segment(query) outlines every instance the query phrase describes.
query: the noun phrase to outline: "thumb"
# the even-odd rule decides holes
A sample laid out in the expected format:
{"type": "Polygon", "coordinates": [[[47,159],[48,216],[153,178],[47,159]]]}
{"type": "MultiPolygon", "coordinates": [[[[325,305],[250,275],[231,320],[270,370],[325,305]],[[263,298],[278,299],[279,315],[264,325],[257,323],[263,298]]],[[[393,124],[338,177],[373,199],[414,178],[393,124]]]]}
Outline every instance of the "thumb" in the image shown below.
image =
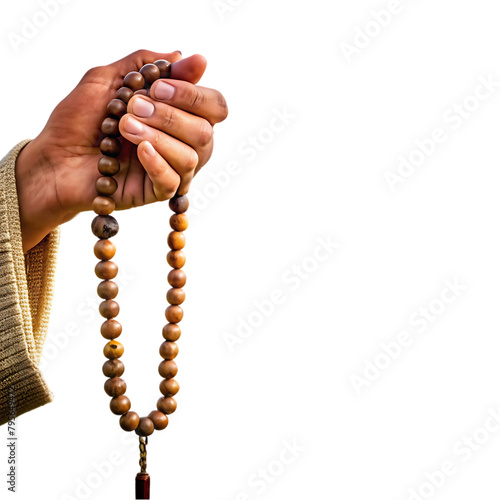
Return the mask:
{"type": "Polygon", "coordinates": [[[199,54],[195,54],[185,59],[183,59],[173,63],[171,67],[171,78],[186,81],[195,84],[202,78],[207,66],[207,61],[205,57],[199,54]]]}

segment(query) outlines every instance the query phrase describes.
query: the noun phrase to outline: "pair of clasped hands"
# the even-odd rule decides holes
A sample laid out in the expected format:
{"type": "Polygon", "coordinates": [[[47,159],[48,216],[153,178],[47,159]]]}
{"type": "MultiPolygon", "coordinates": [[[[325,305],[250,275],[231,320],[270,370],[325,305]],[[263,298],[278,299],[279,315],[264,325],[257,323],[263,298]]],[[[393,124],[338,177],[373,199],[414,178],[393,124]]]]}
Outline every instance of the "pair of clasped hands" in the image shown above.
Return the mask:
{"type": "Polygon", "coordinates": [[[95,181],[101,175],[97,169],[97,161],[102,155],[99,149],[100,126],[106,115],[106,107],[122,83],[123,76],[131,71],[137,71],[145,64],[164,58],[172,63],[170,80],[157,80],[151,87],[148,96],[135,94],[128,103],[127,114],[121,118],[119,126],[121,135],[125,138],[119,158],[121,170],[114,176],[119,186],[113,197],[117,209],[126,209],[171,198],[175,194],[186,194],[193,177],[210,158],[213,148],[213,126],[227,118],[228,111],[224,97],[216,90],[196,85],[205,71],[207,62],[203,56],[196,55],[183,59],[180,51],[164,54],[141,50],[107,66],[97,67],[88,71],[73,91],[55,108],[42,132],[22,150],[16,161],[16,178],[24,252],[28,251],[59,225],[70,220],[80,212],[89,210],[96,195],[95,181]]]}

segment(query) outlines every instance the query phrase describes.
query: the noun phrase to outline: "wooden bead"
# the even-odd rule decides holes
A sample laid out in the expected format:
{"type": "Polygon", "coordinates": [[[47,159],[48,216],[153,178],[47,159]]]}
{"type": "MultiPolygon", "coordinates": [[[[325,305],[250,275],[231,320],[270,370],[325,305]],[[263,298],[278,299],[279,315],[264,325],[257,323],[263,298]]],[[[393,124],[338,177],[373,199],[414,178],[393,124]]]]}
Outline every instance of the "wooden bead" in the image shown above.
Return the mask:
{"type": "Polygon", "coordinates": [[[103,279],[107,280],[112,279],[116,277],[118,273],[118,266],[112,261],[101,261],[96,264],[95,269],[95,273],[97,277],[103,279]]]}
{"type": "Polygon", "coordinates": [[[106,300],[110,299],[114,299],[117,295],[119,290],[118,286],[115,282],[106,280],[99,283],[97,289],[97,293],[99,297],[106,300]]]}
{"type": "Polygon", "coordinates": [[[170,76],[171,68],[171,64],[169,61],[162,59],[163,60],[158,60],[153,63],[159,68],[160,72],[160,78],[169,78],[170,76]]]}
{"type": "Polygon", "coordinates": [[[180,338],[181,334],[181,329],[178,324],[170,323],[163,327],[162,334],[164,338],[168,341],[174,342],[178,340],[180,338]]]}
{"type": "Polygon", "coordinates": [[[112,99],[107,106],[107,113],[116,117],[119,118],[126,114],[127,110],[127,105],[122,100],[118,99],[112,99]]]}
{"type": "Polygon", "coordinates": [[[173,360],[178,354],[179,350],[177,344],[173,342],[166,341],[161,344],[159,351],[162,358],[166,360],[173,360]]]}
{"type": "Polygon", "coordinates": [[[174,268],[182,268],[186,261],[185,253],[179,250],[172,250],[167,253],[167,261],[170,266],[174,268]]]}
{"type": "Polygon", "coordinates": [[[119,342],[115,340],[112,340],[106,344],[103,350],[104,356],[109,359],[112,359],[119,358],[123,355],[124,349],[123,345],[119,342]]]}
{"type": "Polygon", "coordinates": [[[107,380],[104,384],[104,389],[107,395],[113,397],[117,397],[125,394],[127,386],[126,387],[126,382],[122,379],[118,377],[114,377],[107,380]]]}
{"type": "Polygon", "coordinates": [[[169,206],[171,210],[178,214],[186,212],[189,206],[189,201],[186,195],[184,195],[180,196],[176,195],[169,200],[169,206]]]}
{"type": "Polygon", "coordinates": [[[122,395],[114,398],[110,401],[110,408],[112,412],[117,415],[122,415],[126,413],[130,410],[131,406],[130,399],[126,396],[122,395]]]}
{"type": "Polygon", "coordinates": [[[119,305],[116,301],[112,300],[104,300],[99,306],[100,315],[109,320],[114,317],[118,316],[120,309],[119,305]]]}
{"type": "Polygon", "coordinates": [[[175,288],[179,288],[183,287],[186,283],[186,273],[180,269],[172,269],[169,273],[167,278],[168,282],[171,286],[175,288]]]}
{"type": "Polygon", "coordinates": [[[96,181],[96,189],[99,195],[110,196],[114,194],[118,186],[116,181],[113,177],[107,176],[101,176],[96,181]]]}
{"type": "Polygon", "coordinates": [[[157,409],[163,413],[167,415],[174,413],[177,407],[177,404],[174,398],[170,397],[163,397],[158,399],[157,404],[157,409]]]}
{"type": "Polygon", "coordinates": [[[134,94],[134,91],[129,88],[125,87],[121,87],[117,92],[116,94],[116,98],[121,100],[125,103],[127,104],[128,102],[134,94]]]}
{"type": "Polygon", "coordinates": [[[178,368],[174,360],[164,360],[159,364],[158,371],[160,375],[161,376],[165,379],[173,378],[177,375],[178,371],[178,368]]]}
{"type": "Polygon", "coordinates": [[[139,415],[135,412],[129,411],[121,416],[119,422],[120,426],[123,430],[128,432],[133,431],[137,428],[140,420],[139,415]]]}
{"type": "Polygon", "coordinates": [[[165,315],[166,319],[171,323],[177,323],[181,321],[183,317],[183,311],[181,307],[177,305],[171,305],[166,308],[165,315]]]}
{"type": "Polygon", "coordinates": [[[170,218],[170,225],[173,230],[178,231],[184,231],[187,229],[189,224],[187,215],[183,214],[173,214],[170,218]]]}
{"type": "Polygon", "coordinates": [[[96,214],[101,215],[108,215],[112,213],[115,209],[115,203],[113,199],[109,197],[97,196],[93,201],[92,208],[96,214]]]}
{"type": "Polygon", "coordinates": [[[166,397],[171,397],[178,393],[180,387],[179,386],[178,382],[174,379],[164,379],[160,384],[160,390],[162,394],[166,397]]]}
{"type": "Polygon", "coordinates": [[[138,90],[143,88],[145,84],[145,80],[142,74],[136,71],[128,73],[124,78],[123,83],[124,86],[129,88],[134,91],[138,90]]]}
{"type": "Polygon", "coordinates": [[[115,320],[111,319],[104,322],[101,326],[100,330],[101,334],[105,339],[110,340],[117,338],[121,335],[122,331],[122,327],[120,323],[115,320]]]}
{"type": "Polygon", "coordinates": [[[185,299],[185,293],[183,289],[181,288],[173,288],[169,289],[166,296],[168,303],[172,304],[173,305],[179,305],[183,303],[185,299]]]}
{"type": "Polygon", "coordinates": [[[173,232],[170,232],[167,239],[167,243],[169,247],[173,250],[180,250],[185,247],[185,242],[186,242],[184,233],[176,231],[171,231],[173,232]]]}
{"type": "Polygon", "coordinates": [[[105,216],[101,216],[99,215],[93,219],[91,227],[94,235],[101,239],[107,239],[114,236],[118,233],[119,228],[117,220],[113,217],[109,215],[105,216]]]}
{"type": "Polygon", "coordinates": [[[153,410],[148,416],[152,421],[154,425],[155,430],[161,430],[165,429],[168,425],[169,420],[167,416],[162,412],[155,410],[153,410]]]}
{"type": "Polygon", "coordinates": [[[106,136],[112,137],[116,137],[120,135],[119,127],[119,123],[118,119],[108,117],[103,120],[103,121],[101,125],[101,129],[102,133],[106,136]]]}
{"type": "Polygon", "coordinates": [[[151,435],[154,431],[154,424],[152,420],[148,417],[144,417],[140,418],[139,423],[135,431],[137,435],[144,437],[151,435]]]}
{"type": "Polygon", "coordinates": [[[116,252],[116,248],[114,244],[111,240],[107,239],[98,240],[94,246],[94,253],[97,258],[101,260],[109,260],[113,258],[116,252]]]}
{"type": "Polygon", "coordinates": [[[159,78],[160,78],[160,70],[157,65],[151,64],[146,64],[139,70],[140,74],[144,77],[146,84],[150,85],[159,78]]]}
{"type": "Polygon", "coordinates": [[[108,377],[120,377],[124,373],[125,367],[122,361],[118,359],[111,359],[106,361],[103,365],[102,370],[104,375],[108,377]]]}
{"type": "Polygon", "coordinates": [[[98,162],[98,169],[101,174],[108,176],[114,175],[119,172],[120,168],[119,161],[115,158],[107,156],[102,156],[98,162]]]}
{"type": "Polygon", "coordinates": [[[121,150],[121,144],[119,140],[115,138],[110,137],[106,137],[102,139],[100,145],[100,149],[103,154],[112,157],[116,157],[120,154],[121,150]]]}

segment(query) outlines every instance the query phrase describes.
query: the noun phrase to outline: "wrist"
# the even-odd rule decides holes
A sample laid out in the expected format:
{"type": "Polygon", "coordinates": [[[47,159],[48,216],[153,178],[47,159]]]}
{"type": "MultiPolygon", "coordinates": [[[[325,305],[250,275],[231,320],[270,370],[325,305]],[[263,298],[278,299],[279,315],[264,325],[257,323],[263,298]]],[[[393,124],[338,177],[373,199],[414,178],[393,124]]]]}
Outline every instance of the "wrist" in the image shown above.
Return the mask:
{"type": "Polygon", "coordinates": [[[58,226],[74,217],[77,213],[70,210],[63,210],[58,200],[53,166],[51,158],[44,149],[38,146],[37,138],[24,147],[16,159],[15,172],[21,230],[24,254],[35,246],[48,234],[58,226]]]}

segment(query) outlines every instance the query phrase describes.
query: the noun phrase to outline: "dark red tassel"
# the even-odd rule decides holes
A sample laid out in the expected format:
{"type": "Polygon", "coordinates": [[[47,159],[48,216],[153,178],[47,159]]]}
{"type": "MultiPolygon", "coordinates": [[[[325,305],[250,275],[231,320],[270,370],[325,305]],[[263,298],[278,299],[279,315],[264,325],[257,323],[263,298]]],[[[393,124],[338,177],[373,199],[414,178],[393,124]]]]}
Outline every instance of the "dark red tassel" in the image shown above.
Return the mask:
{"type": "Polygon", "coordinates": [[[137,474],[136,479],[136,499],[141,499],[141,500],[145,499],[150,500],[150,478],[149,474],[141,472],[137,474]]]}

